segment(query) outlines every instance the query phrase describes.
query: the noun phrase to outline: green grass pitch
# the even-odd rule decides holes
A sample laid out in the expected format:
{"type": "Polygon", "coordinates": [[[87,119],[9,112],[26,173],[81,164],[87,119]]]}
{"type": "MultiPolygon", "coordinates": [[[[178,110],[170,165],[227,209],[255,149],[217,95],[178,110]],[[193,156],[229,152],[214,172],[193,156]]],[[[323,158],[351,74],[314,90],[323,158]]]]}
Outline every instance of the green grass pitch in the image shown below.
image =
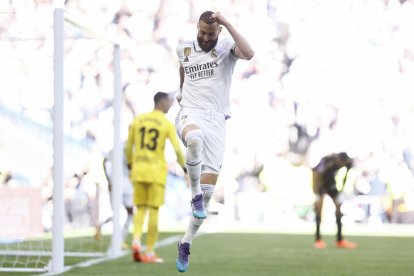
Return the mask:
{"type": "MultiPolygon", "coordinates": [[[[191,251],[189,270],[183,274],[179,273],[174,266],[177,252],[175,243],[157,249],[157,253],[166,261],[162,264],[146,264],[133,262],[131,254],[120,258],[96,264],[89,267],[75,267],[61,275],[95,275],[99,276],[110,275],[133,276],[142,275],[198,275],[226,276],[255,275],[350,275],[354,276],[365,275],[414,275],[414,237],[410,236],[401,237],[389,236],[349,236],[350,240],[358,243],[359,247],[353,250],[345,249],[339,249],[335,247],[335,236],[326,234],[325,238],[329,248],[322,250],[313,249],[313,235],[307,234],[251,233],[216,233],[197,237],[194,241],[191,251]]],[[[80,258],[67,258],[64,259],[67,267],[86,260],[80,258]]],[[[160,240],[170,236],[178,235],[176,233],[161,233],[160,240]]],[[[0,273],[0,275],[30,275],[27,273],[0,273]]]]}
{"type": "MultiPolygon", "coordinates": [[[[359,248],[352,250],[334,248],[335,236],[325,236],[329,248],[322,250],[313,249],[313,235],[263,234],[220,233],[200,236],[194,240],[190,258],[190,268],[184,275],[210,275],[214,276],[223,275],[227,276],[234,275],[336,275],[414,275],[414,237],[353,236],[349,239],[358,243],[359,248]]],[[[158,248],[157,253],[164,258],[165,264],[145,264],[133,262],[130,255],[114,260],[102,263],[86,268],[75,268],[62,275],[182,275],[175,269],[176,249],[176,244],[158,248]]]]}

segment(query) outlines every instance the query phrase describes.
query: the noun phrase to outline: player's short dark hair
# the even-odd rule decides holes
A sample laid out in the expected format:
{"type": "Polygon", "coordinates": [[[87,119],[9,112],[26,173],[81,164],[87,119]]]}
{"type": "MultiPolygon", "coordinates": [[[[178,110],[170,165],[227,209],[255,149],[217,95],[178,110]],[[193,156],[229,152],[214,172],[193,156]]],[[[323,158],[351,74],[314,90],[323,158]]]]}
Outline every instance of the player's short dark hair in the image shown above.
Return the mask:
{"type": "Polygon", "coordinates": [[[156,104],[160,102],[163,99],[168,98],[168,93],[159,91],[159,92],[156,93],[153,98],[154,99],[154,103],[156,104]]]}
{"type": "Polygon", "coordinates": [[[340,152],[339,154],[338,152],[338,156],[341,161],[345,161],[350,159],[350,158],[347,154],[346,152],[340,152]]]}
{"type": "Polygon", "coordinates": [[[353,166],[353,159],[349,156],[348,155],[346,152],[341,152],[337,154],[339,155],[338,156],[341,162],[345,163],[349,163],[347,165],[348,168],[349,166],[349,168],[353,166]]]}
{"type": "Polygon", "coordinates": [[[206,11],[204,12],[200,15],[199,22],[202,21],[206,23],[207,24],[212,24],[216,22],[211,18],[211,17],[213,13],[212,11],[206,11]]]}

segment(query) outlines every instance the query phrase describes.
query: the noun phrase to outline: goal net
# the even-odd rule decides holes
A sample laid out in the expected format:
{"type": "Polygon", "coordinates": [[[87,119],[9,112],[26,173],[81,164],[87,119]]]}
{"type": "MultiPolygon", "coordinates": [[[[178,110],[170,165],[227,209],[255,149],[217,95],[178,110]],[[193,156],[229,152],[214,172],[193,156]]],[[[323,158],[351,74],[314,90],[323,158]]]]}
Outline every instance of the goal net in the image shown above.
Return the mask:
{"type": "Polygon", "coordinates": [[[63,8],[55,8],[47,4],[35,3],[30,7],[14,1],[0,5],[0,25],[10,27],[4,32],[0,32],[1,71],[3,78],[2,89],[8,90],[7,95],[0,93],[0,126],[2,130],[0,145],[3,154],[0,158],[0,271],[27,272],[62,272],[66,267],[90,258],[117,256],[123,252],[119,221],[125,217],[121,206],[120,191],[115,184],[120,178],[121,166],[121,140],[120,121],[121,96],[120,73],[120,48],[118,42],[110,36],[116,25],[110,23],[105,29],[91,28],[79,17],[70,16],[63,8]],[[111,196],[108,191],[107,183],[103,170],[103,159],[108,150],[114,150],[112,175],[115,182],[111,196]],[[103,227],[104,236],[96,235],[96,226],[111,215],[113,223],[103,227]],[[112,195],[112,209],[109,201],[112,195]]]}

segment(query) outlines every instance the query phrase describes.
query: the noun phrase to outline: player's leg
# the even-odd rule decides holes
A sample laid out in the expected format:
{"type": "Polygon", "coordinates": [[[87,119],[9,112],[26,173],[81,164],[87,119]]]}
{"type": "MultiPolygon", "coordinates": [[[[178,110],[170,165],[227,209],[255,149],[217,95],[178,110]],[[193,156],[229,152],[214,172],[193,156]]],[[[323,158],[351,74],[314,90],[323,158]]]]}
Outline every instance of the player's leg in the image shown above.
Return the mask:
{"type": "Polygon", "coordinates": [[[203,158],[205,142],[204,139],[203,125],[202,126],[203,118],[199,113],[204,111],[182,108],[178,113],[176,119],[176,126],[177,132],[186,147],[186,165],[188,174],[190,181],[190,185],[192,196],[191,202],[193,211],[193,216],[197,218],[205,218],[207,215],[203,203],[202,193],[200,185],[200,180],[203,158]]]}
{"type": "Polygon", "coordinates": [[[132,245],[133,257],[135,261],[141,261],[142,259],[141,246],[142,248],[141,241],[142,233],[142,229],[146,214],[147,210],[147,206],[139,205],[137,205],[137,209],[135,214],[134,217],[133,238],[132,245]]]}
{"type": "MultiPolygon", "coordinates": [[[[202,177],[203,182],[204,180],[215,184],[201,184],[201,188],[203,193],[203,199],[206,209],[208,209],[209,202],[213,194],[216,181],[217,181],[218,175],[219,174],[203,174],[202,177]]],[[[190,217],[190,222],[186,232],[182,239],[181,238],[181,243],[187,243],[191,244],[198,231],[200,227],[204,221],[204,219],[200,219],[193,217],[191,219],[190,217]]]]}
{"type": "MultiPolygon", "coordinates": [[[[112,216],[110,216],[103,221],[104,222],[99,223],[96,227],[96,231],[94,237],[97,241],[101,240],[102,236],[101,229],[102,231],[102,226],[112,221],[112,216]]],[[[112,209],[112,198],[110,181],[108,179],[108,184],[109,198],[111,207],[112,209]]],[[[104,167],[105,169],[105,166],[104,167]]]]}
{"type": "MultiPolygon", "coordinates": [[[[219,118],[211,124],[206,126],[205,139],[205,148],[201,179],[201,188],[203,192],[204,202],[205,207],[207,208],[210,200],[213,195],[214,188],[217,181],[223,160],[225,139],[225,123],[224,118],[219,118]]],[[[191,218],[190,223],[186,232],[178,246],[178,257],[176,263],[178,271],[184,272],[188,269],[189,263],[190,248],[193,240],[204,220],[195,218],[191,218]]]]}
{"type": "MultiPolygon", "coordinates": [[[[191,244],[197,233],[200,227],[203,223],[205,219],[199,219],[191,216],[187,230],[180,242],[178,244],[178,256],[176,262],[176,266],[179,272],[183,272],[187,271],[189,264],[189,260],[190,250],[191,244]]],[[[214,188],[219,174],[210,174],[202,174],[201,179],[202,182],[207,181],[215,184],[201,184],[201,188],[203,192],[203,199],[206,210],[208,210],[209,202],[213,194],[214,188]]]]}
{"type": "Polygon", "coordinates": [[[148,194],[148,183],[142,183],[136,182],[132,185],[134,185],[134,205],[136,206],[136,210],[133,221],[134,225],[133,230],[133,238],[132,245],[133,257],[135,261],[142,261],[141,243],[142,231],[143,226],[147,210],[148,194]]]}
{"type": "Polygon", "coordinates": [[[158,214],[159,208],[153,207],[149,207],[149,218],[148,222],[147,241],[146,243],[147,247],[147,251],[150,252],[154,252],[154,250],[155,244],[158,238],[158,214]]]}
{"type": "Polygon", "coordinates": [[[316,228],[315,237],[315,242],[314,247],[318,249],[321,249],[326,248],[326,244],[323,240],[321,234],[320,228],[321,224],[321,218],[324,196],[323,194],[315,194],[314,210],[315,212],[315,224],[316,228]]]}
{"type": "Polygon", "coordinates": [[[96,231],[94,236],[95,240],[99,241],[100,239],[101,241],[102,236],[101,229],[102,231],[102,226],[107,223],[111,221],[112,220],[112,216],[111,216],[106,219],[106,220],[101,223],[99,223],[96,227],[96,231]]]}
{"type": "Polygon", "coordinates": [[[315,235],[315,242],[314,247],[318,249],[321,249],[326,248],[326,243],[322,240],[320,228],[321,224],[321,216],[324,198],[323,197],[324,193],[322,189],[323,183],[321,177],[321,176],[317,171],[313,170],[312,171],[312,186],[315,199],[314,203],[315,221],[316,230],[315,235]]]}
{"type": "Polygon", "coordinates": [[[149,207],[149,216],[148,225],[147,238],[146,242],[147,248],[145,253],[143,256],[143,262],[148,263],[163,263],[164,261],[163,259],[157,256],[154,249],[155,249],[155,245],[158,239],[159,232],[158,229],[158,214],[159,208],[155,207],[149,207]]]}
{"type": "Polygon", "coordinates": [[[133,220],[134,212],[133,214],[134,208],[134,201],[133,186],[129,179],[129,175],[124,175],[123,182],[123,204],[127,214],[126,220],[125,220],[123,228],[123,237],[124,247],[128,249],[127,240],[128,236],[130,227],[133,220]]]}
{"type": "Polygon", "coordinates": [[[336,194],[331,195],[333,201],[335,205],[335,212],[337,228],[337,241],[336,246],[340,248],[347,248],[352,249],[357,247],[357,244],[346,240],[343,238],[342,229],[343,225],[342,224],[342,216],[341,207],[342,203],[338,198],[338,192],[334,193],[336,194]]]}
{"type": "Polygon", "coordinates": [[[337,241],[341,241],[343,239],[342,232],[342,213],[340,209],[341,205],[338,201],[337,193],[336,195],[332,195],[331,197],[335,205],[335,215],[337,227],[337,241]]]}
{"type": "Polygon", "coordinates": [[[187,145],[186,156],[186,163],[189,179],[190,177],[190,183],[192,195],[192,200],[193,216],[201,219],[207,216],[203,203],[203,198],[202,191],[200,186],[200,182],[201,170],[203,158],[204,136],[202,131],[198,127],[194,125],[189,125],[184,129],[183,133],[183,137],[185,137],[185,144],[187,145]]]}
{"type": "Polygon", "coordinates": [[[149,211],[148,226],[146,242],[147,249],[143,257],[143,262],[150,263],[162,263],[164,259],[162,259],[155,254],[155,245],[158,239],[159,232],[158,227],[158,215],[159,207],[164,204],[165,194],[165,186],[161,184],[154,183],[149,186],[148,191],[148,209],[149,211]]]}
{"type": "Polygon", "coordinates": [[[125,206],[125,209],[127,213],[127,217],[124,223],[123,230],[123,240],[124,244],[126,244],[129,232],[129,229],[131,224],[133,220],[133,207],[127,206],[125,206]]]}

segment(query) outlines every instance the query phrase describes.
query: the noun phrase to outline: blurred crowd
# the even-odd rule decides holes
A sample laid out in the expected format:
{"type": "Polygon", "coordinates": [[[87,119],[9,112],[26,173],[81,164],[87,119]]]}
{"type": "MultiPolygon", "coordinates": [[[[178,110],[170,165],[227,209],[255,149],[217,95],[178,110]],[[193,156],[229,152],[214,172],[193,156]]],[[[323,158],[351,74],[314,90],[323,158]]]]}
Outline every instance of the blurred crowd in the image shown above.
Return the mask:
{"type": "MultiPolygon", "coordinates": [[[[255,51],[255,58],[248,62],[240,61],[236,67],[232,89],[232,118],[228,122],[227,150],[222,174],[216,192],[216,202],[222,202],[229,189],[238,207],[236,214],[237,219],[260,217],[263,204],[273,204],[283,218],[310,216],[312,200],[310,169],[324,156],[333,152],[345,151],[356,160],[348,191],[361,212],[353,212],[353,221],[398,222],[407,221],[401,214],[414,212],[414,83],[414,0],[225,0],[156,0],[150,1],[118,0],[65,0],[66,13],[93,29],[101,32],[121,43],[122,53],[121,65],[123,96],[121,136],[125,140],[129,124],[135,115],[152,109],[152,94],[159,90],[174,90],[178,88],[179,78],[175,48],[178,41],[195,39],[198,17],[204,10],[220,10],[251,43],[255,51]],[[250,216],[242,211],[254,199],[258,212],[250,216]]],[[[91,33],[65,23],[65,135],[80,143],[87,141],[92,158],[75,170],[67,171],[67,207],[75,200],[90,200],[86,208],[94,209],[92,203],[102,184],[102,172],[91,172],[91,162],[97,162],[112,147],[113,44],[96,38],[91,33]],[[75,194],[81,186],[86,166],[93,177],[85,189],[89,199],[75,194]]],[[[3,77],[0,86],[0,114],[15,112],[23,118],[43,127],[52,128],[53,88],[53,0],[9,0],[0,2],[0,73],[3,77]]],[[[1,157],[0,170],[9,182],[13,177],[13,170],[21,172],[24,168],[8,168],[8,159],[22,157],[1,157]]],[[[44,179],[50,174],[50,166],[37,171],[44,179]]],[[[173,120],[178,108],[177,103],[167,115],[173,120]]]]}

